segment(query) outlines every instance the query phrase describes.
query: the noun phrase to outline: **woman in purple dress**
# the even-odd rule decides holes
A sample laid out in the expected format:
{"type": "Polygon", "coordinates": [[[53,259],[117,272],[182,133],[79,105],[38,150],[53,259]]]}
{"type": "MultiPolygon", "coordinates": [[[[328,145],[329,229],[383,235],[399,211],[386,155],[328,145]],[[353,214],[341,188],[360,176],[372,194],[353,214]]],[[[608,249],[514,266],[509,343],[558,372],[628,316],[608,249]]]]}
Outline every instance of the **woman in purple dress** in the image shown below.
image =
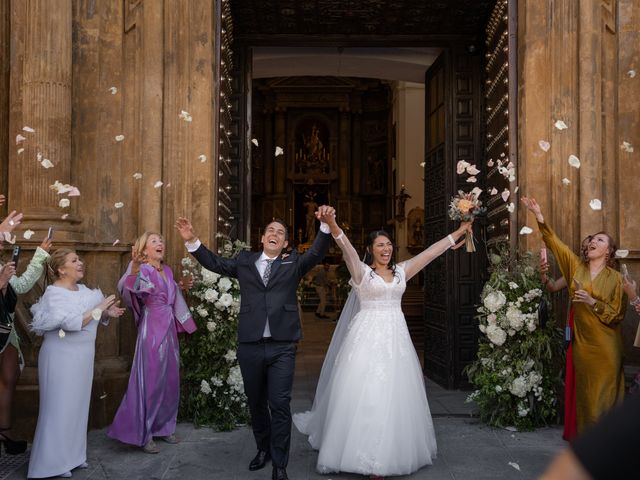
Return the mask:
{"type": "Polygon", "coordinates": [[[152,437],[159,437],[169,443],[178,443],[175,432],[180,393],[179,362],[179,346],[177,333],[182,332],[192,333],[197,329],[188,307],[173,277],[171,269],[163,263],[165,248],[163,237],[159,233],[145,232],[135,243],[132,249],[132,260],[118,285],[118,289],[125,303],[132,309],[138,330],[135,354],[127,390],[108,432],[109,436],[122,442],[142,447],[146,453],[159,453],[152,437]]]}

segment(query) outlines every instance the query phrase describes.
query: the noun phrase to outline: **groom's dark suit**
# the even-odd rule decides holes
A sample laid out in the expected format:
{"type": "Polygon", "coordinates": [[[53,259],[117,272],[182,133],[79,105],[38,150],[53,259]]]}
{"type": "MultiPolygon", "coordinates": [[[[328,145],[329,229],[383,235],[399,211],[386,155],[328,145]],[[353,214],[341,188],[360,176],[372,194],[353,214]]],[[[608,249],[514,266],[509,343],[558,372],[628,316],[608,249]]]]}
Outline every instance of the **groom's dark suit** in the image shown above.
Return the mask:
{"type": "Polygon", "coordinates": [[[261,256],[261,252],[242,252],[234,259],[219,257],[201,245],[193,254],[200,264],[207,269],[220,274],[237,278],[240,286],[241,298],[238,332],[239,349],[237,354],[251,413],[253,430],[258,449],[271,453],[274,467],[287,467],[291,430],[291,420],[290,403],[295,363],[296,344],[302,335],[297,303],[297,287],[303,276],[324,258],[330,244],[330,234],[319,231],[311,247],[303,254],[294,251],[284,259],[280,255],[272,264],[268,283],[266,287],[256,265],[261,256]],[[267,318],[271,337],[263,338],[267,318]]]}

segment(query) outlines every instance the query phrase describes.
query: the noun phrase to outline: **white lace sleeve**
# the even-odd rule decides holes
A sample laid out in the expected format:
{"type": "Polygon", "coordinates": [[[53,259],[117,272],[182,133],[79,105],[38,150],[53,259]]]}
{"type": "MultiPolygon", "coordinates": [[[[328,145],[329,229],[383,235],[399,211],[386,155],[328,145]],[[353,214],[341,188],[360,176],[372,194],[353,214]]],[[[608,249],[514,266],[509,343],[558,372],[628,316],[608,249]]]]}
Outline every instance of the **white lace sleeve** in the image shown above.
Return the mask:
{"type": "Polygon", "coordinates": [[[406,280],[411,278],[435,259],[452,247],[451,243],[447,237],[445,238],[433,244],[422,252],[414,257],[400,263],[405,272],[406,280]]]}
{"type": "Polygon", "coordinates": [[[364,264],[360,260],[357,252],[350,242],[346,235],[343,232],[334,239],[343,253],[343,257],[347,267],[351,275],[351,280],[353,285],[359,285],[361,282],[364,274],[365,268],[364,264]]]}
{"type": "Polygon", "coordinates": [[[49,256],[49,254],[38,246],[27,268],[23,274],[19,276],[14,275],[9,281],[11,285],[17,294],[23,294],[28,292],[34,285],[41,276],[44,270],[44,266],[49,256]]]}

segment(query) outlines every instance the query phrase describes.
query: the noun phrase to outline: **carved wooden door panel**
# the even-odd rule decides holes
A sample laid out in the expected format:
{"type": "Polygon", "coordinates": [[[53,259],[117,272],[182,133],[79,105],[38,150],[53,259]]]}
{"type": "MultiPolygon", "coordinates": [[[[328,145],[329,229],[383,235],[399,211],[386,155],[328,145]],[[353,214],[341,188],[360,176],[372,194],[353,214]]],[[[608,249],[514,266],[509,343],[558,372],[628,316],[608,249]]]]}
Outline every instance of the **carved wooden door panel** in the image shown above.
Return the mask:
{"type": "MultiPolygon", "coordinates": [[[[482,151],[480,139],[481,69],[480,56],[469,54],[463,46],[454,45],[444,51],[426,73],[425,140],[425,239],[426,246],[442,238],[458,226],[448,218],[448,207],[451,197],[459,190],[470,191],[476,184],[466,183],[466,177],[456,175],[456,163],[462,159],[472,164],[480,164],[482,151]]],[[[461,370],[475,358],[477,339],[477,328],[474,317],[483,281],[483,273],[486,263],[484,245],[479,244],[476,253],[468,253],[463,250],[449,251],[430,264],[425,270],[424,318],[425,330],[425,374],[447,388],[455,388],[467,382],[461,370]]],[[[477,225],[475,235],[482,237],[477,225]]],[[[478,183],[482,184],[483,178],[480,173],[478,183]]]]}

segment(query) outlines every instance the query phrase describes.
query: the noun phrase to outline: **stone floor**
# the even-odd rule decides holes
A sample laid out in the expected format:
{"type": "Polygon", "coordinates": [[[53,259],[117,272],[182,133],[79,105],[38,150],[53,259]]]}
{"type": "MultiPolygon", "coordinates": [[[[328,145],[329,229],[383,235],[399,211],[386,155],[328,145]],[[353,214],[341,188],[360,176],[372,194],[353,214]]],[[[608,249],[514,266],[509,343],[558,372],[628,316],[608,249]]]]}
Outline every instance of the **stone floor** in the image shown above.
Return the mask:
{"type": "MultiPolygon", "coordinates": [[[[427,392],[432,410],[438,443],[438,456],[433,465],[422,469],[409,477],[395,477],[401,478],[441,480],[537,479],[550,460],[564,445],[559,427],[541,429],[534,432],[515,432],[487,427],[471,416],[474,406],[465,402],[467,392],[445,390],[432,382],[427,381],[427,392]]],[[[248,472],[247,464],[256,452],[250,429],[244,426],[232,432],[217,432],[206,428],[196,429],[190,424],[179,424],[177,434],[183,440],[178,446],[158,442],[161,454],[150,455],[108,439],[104,430],[89,431],[88,452],[89,469],[74,471],[73,479],[183,479],[266,480],[270,478],[271,468],[255,472],[248,472]]],[[[299,347],[292,407],[293,412],[306,410],[311,406],[316,382],[327,345],[335,323],[330,321],[315,319],[312,314],[305,314],[305,339],[299,347]]],[[[292,480],[331,480],[364,478],[358,474],[320,475],[315,472],[316,453],[309,446],[304,436],[294,429],[288,473],[292,480]]],[[[3,455],[0,459],[0,479],[25,479],[28,459],[3,455]]]]}

